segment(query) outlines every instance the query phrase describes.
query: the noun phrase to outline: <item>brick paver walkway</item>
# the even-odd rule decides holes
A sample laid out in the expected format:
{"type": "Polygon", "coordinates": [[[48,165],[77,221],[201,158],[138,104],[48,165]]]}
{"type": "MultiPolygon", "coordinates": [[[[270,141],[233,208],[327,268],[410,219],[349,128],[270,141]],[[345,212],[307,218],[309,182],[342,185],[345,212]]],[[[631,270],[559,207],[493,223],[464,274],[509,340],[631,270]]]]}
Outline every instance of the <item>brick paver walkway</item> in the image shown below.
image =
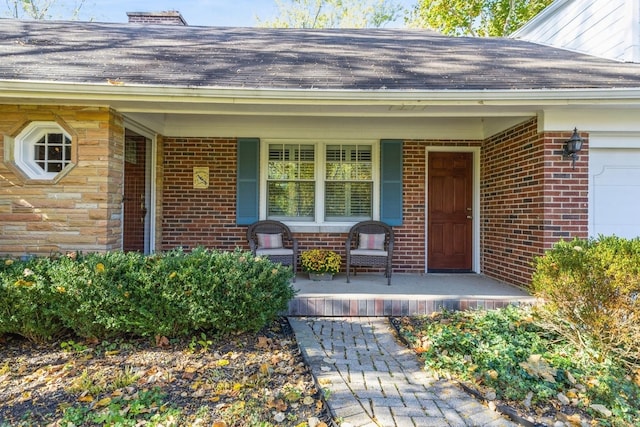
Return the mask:
{"type": "Polygon", "coordinates": [[[514,426],[514,424],[492,411],[464,392],[452,382],[432,378],[423,370],[414,353],[396,341],[395,333],[387,318],[373,317],[351,317],[347,318],[289,318],[302,352],[320,386],[327,391],[327,402],[334,417],[341,427],[474,426],[514,426]]]}

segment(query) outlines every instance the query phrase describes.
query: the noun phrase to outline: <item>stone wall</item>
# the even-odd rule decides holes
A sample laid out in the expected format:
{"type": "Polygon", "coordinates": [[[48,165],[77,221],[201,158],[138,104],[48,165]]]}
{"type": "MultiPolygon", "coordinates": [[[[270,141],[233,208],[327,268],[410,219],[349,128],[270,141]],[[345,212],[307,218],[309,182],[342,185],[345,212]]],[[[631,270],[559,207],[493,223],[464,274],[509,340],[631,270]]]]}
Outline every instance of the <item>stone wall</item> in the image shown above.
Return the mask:
{"type": "Polygon", "coordinates": [[[1,105],[0,110],[0,254],[23,255],[29,254],[48,255],[52,253],[72,251],[105,251],[121,247],[121,211],[123,144],[123,129],[121,117],[106,108],[51,106],[21,106],[1,105]],[[30,180],[12,161],[10,138],[15,136],[32,121],[55,121],[72,135],[75,166],[56,181],[30,180]]]}

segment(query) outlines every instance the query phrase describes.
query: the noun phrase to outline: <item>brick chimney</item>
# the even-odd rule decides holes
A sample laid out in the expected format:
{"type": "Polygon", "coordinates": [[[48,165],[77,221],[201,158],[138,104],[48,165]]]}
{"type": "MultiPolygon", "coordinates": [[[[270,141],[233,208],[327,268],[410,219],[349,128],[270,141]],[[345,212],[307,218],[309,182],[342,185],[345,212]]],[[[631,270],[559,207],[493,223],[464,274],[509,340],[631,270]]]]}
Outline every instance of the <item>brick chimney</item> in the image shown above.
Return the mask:
{"type": "Polygon", "coordinates": [[[160,12],[127,12],[128,20],[129,23],[154,25],[178,25],[187,26],[188,24],[178,11],[162,11],[160,12]]]}

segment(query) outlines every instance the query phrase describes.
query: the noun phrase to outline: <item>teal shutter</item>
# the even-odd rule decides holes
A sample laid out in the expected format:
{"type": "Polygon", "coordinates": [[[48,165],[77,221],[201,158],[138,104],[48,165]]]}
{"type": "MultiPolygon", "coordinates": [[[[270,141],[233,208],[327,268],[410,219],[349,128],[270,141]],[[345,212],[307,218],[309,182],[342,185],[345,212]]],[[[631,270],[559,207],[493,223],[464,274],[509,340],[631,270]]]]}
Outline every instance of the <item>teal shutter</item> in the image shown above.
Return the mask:
{"type": "Polygon", "coordinates": [[[403,196],[402,173],[403,167],[402,158],[403,140],[381,140],[380,164],[381,172],[381,179],[380,190],[381,188],[380,220],[392,226],[398,226],[402,225],[403,217],[403,196]]]}
{"type": "Polygon", "coordinates": [[[253,138],[243,138],[238,140],[237,145],[237,176],[236,209],[236,221],[237,225],[248,225],[258,220],[259,216],[259,147],[260,143],[259,139],[253,138]]]}

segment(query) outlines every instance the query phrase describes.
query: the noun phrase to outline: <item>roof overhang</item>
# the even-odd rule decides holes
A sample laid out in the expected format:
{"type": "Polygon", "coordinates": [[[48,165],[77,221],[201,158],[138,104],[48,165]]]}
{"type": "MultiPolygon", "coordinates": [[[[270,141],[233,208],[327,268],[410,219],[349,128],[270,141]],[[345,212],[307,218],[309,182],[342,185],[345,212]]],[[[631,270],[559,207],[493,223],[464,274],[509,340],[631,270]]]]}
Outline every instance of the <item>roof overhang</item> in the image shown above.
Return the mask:
{"type": "Polygon", "coordinates": [[[275,89],[217,88],[103,84],[89,84],[0,80],[0,100],[5,103],[92,105],[108,105],[122,112],[185,113],[221,114],[318,115],[378,114],[389,115],[431,115],[502,114],[519,109],[526,111],[538,110],[542,107],[561,106],[640,106],[640,88],[622,89],[489,90],[475,91],[466,90],[426,91],[391,91],[275,89]]]}
{"type": "Polygon", "coordinates": [[[182,130],[171,123],[201,120],[202,115],[242,118],[247,116],[280,118],[301,117],[366,119],[371,118],[428,120],[432,118],[436,123],[438,118],[466,119],[484,122],[484,136],[508,127],[525,119],[553,111],[588,111],[626,109],[640,109],[640,88],[616,89],[490,90],[403,91],[381,90],[370,91],[352,90],[263,89],[161,86],[117,84],[63,83],[58,82],[0,81],[0,103],[40,105],[70,105],[107,106],[131,118],[139,117],[160,133],[182,130]]]}

